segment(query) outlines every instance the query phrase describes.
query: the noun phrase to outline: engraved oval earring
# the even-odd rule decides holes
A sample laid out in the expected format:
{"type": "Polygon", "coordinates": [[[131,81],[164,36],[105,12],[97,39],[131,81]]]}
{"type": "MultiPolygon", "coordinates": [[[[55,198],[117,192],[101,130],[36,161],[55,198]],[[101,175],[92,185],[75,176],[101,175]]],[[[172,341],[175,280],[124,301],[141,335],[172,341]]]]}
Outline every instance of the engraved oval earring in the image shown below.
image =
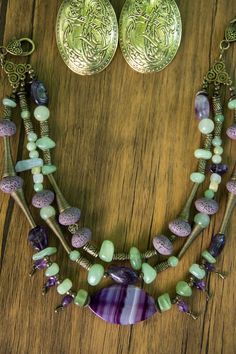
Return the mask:
{"type": "Polygon", "coordinates": [[[147,73],[159,71],[165,68],[174,58],[180,45],[182,32],[182,25],[180,13],[177,5],[174,0],[126,0],[122,10],[119,22],[119,36],[120,46],[124,57],[128,64],[135,70],[141,73],[147,73]]]}
{"type": "Polygon", "coordinates": [[[98,73],[105,69],[110,63],[116,51],[118,44],[118,25],[115,12],[109,0],[64,0],[61,5],[58,13],[56,27],[56,38],[59,51],[66,65],[74,72],[81,75],[90,75],[98,73]]]}

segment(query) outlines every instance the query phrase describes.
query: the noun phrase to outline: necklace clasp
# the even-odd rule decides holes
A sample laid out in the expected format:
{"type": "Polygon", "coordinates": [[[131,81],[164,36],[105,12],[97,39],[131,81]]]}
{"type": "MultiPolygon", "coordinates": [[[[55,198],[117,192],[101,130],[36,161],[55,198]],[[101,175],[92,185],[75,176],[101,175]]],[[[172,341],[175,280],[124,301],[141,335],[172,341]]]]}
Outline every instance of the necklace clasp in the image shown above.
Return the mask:
{"type": "Polygon", "coordinates": [[[35,44],[34,43],[31,39],[27,38],[23,38],[19,39],[13,38],[9,43],[6,48],[6,51],[11,54],[17,56],[26,56],[30,55],[34,52],[35,48],[35,44]]]}

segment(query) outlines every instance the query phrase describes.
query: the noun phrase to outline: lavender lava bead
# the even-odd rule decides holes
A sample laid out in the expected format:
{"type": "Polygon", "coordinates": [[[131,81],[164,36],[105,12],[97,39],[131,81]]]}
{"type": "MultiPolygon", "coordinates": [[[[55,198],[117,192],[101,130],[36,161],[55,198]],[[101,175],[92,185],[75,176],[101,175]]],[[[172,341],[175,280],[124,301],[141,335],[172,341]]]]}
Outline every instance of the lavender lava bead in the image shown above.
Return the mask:
{"type": "Polygon", "coordinates": [[[233,194],[236,195],[236,181],[232,180],[230,180],[227,184],[226,186],[228,191],[233,194]]]}
{"type": "Polygon", "coordinates": [[[92,234],[91,230],[87,228],[80,228],[72,237],[72,241],[71,239],[72,246],[76,248],[80,248],[82,247],[86,244],[91,240],[92,234]]]}
{"type": "Polygon", "coordinates": [[[195,206],[198,211],[202,213],[210,215],[214,215],[218,211],[219,207],[218,203],[213,199],[205,198],[201,198],[195,201],[195,206]]]}
{"type": "Polygon", "coordinates": [[[236,124],[234,124],[228,128],[226,132],[227,135],[230,139],[235,140],[236,140],[236,124]]]}
{"type": "Polygon", "coordinates": [[[174,234],[180,237],[187,237],[191,232],[191,227],[189,223],[184,220],[180,218],[174,220],[169,223],[169,230],[174,234]]]}
{"type": "Polygon", "coordinates": [[[17,176],[7,176],[9,177],[4,177],[0,182],[0,190],[5,193],[9,193],[9,194],[14,192],[19,189],[22,188],[23,184],[23,180],[21,177],[17,176]]]}
{"type": "Polygon", "coordinates": [[[16,125],[12,121],[5,119],[4,119],[0,121],[0,137],[9,136],[11,136],[15,134],[16,132],[16,125]]]}
{"type": "Polygon", "coordinates": [[[75,207],[70,207],[62,212],[59,216],[59,223],[66,226],[71,225],[77,222],[80,218],[81,213],[80,209],[79,209],[75,207]]]}
{"type": "Polygon", "coordinates": [[[52,191],[48,190],[43,190],[39,192],[38,192],[33,196],[32,201],[32,205],[37,208],[41,208],[45,207],[49,205],[53,202],[54,198],[54,194],[52,191]]]}
{"type": "Polygon", "coordinates": [[[162,235],[157,235],[153,240],[153,245],[156,250],[159,254],[166,255],[171,255],[173,251],[173,246],[171,241],[166,236],[162,235]]]}

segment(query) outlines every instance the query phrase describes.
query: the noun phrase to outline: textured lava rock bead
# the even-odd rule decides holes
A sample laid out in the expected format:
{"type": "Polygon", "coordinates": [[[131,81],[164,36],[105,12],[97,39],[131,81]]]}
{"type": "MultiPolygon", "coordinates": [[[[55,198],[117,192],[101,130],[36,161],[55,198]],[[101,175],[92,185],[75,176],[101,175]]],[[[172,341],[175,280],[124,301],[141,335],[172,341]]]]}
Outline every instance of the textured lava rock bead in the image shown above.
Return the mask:
{"type": "Polygon", "coordinates": [[[91,240],[92,234],[91,230],[87,228],[81,228],[74,234],[73,235],[71,240],[72,246],[76,248],[80,248],[82,247],[86,244],[91,240]]]}
{"type": "Polygon", "coordinates": [[[226,186],[228,191],[233,194],[236,195],[236,181],[230,180],[227,184],[226,186]]]}
{"type": "Polygon", "coordinates": [[[213,199],[205,198],[201,198],[195,201],[195,206],[198,211],[202,213],[210,215],[214,215],[218,211],[219,207],[218,203],[213,199]]]}
{"type": "Polygon", "coordinates": [[[33,196],[32,201],[32,205],[37,208],[42,208],[49,205],[53,202],[54,198],[54,194],[52,191],[48,190],[44,190],[39,192],[38,192],[33,196]]]}
{"type": "Polygon", "coordinates": [[[174,220],[169,223],[169,229],[173,234],[178,236],[181,237],[187,237],[191,232],[191,227],[189,223],[184,220],[180,218],[174,220]]]}
{"type": "Polygon", "coordinates": [[[9,120],[5,119],[4,119],[0,121],[0,137],[9,136],[11,136],[15,134],[16,132],[16,127],[15,123],[9,120]]]}
{"type": "Polygon", "coordinates": [[[71,225],[77,222],[80,218],[81,213],[80,209],[79,209],[75,207],[70,207],[62,212],[59,216],[59,223],[66,226],[71,225]]]}
{"type": "Polygon", "coordinates": [[[226,132],[227,135],[230,139],[235,140],[236,140],[236,124],[234,124],[228,128],[226,132]]]}
{"type": "Polygon", "coordinates": [[[0,182],[0,190],[5,193],[12,193],[21,188],[22,188],[23,184],[23,180],[21,177],[17,176],[7,176],[9,177],[4,177],[0,182]]]}
{"type": "Polygon", "coordinates": [[[168,255],[172,254],[173,250],[173,246],[171,241],[166,236],[162,235],[157,235],[153,240],[153,245],[157,252],[163,255],[168,255]]]}

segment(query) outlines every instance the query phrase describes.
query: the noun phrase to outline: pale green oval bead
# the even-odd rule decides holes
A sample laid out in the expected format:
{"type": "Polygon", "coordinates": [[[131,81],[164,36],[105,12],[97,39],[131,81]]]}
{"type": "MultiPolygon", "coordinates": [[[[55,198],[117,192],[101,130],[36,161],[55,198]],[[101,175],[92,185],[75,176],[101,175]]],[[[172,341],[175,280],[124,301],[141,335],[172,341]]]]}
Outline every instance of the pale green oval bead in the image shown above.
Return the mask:
{"type": "Polygon", "coordinates": [[[222,139],[218,136],[217,136],[213,138],[212,142],[213,146],[218,146],[222,145],[222,139]]]}
{"type": "Polygon", "coordinates": [[[29,142],[34,142],[38,139],[37,134],[33,133],[35,132],[30,132],[29,134],[28,132],[27,139],[29,142]]]}
{"type": "Polygon", "coordinates": [[[223,149],[222,146],[216,146],[214,149],[214,153],[220,155],[224,154],[223,153],[223,149]]]}
{"type": "Polygon", "coordinates": [[[43,220],[46,220],[53,216],[55,216],[56,212],[54,207],[50,206],[47,206],[40,209],[40,215],[43,220]]]}
{"type": "Polygon", "coordinates": [[[104,261],[107,262],[111,262],[113,258],[114,252],[114,245],[111,241],[107,240],[104,240],[101,246],[99,253],[99,258],[104,261]]]}
{"type": "Polygon", "coordinates": [[[61,295],[63,295],[67,293],[72,287],[72,281],[68,278],[67,278],[63,280],[62,283],[57,286],[57,292],[61,295]]]}
{"type": "Polygon", "coordinates": [[[130,258],[130,263],[133,269],[136,270],[140,270],[142,266],[142,262],[141,255],[139,251],[136,247],[131,247],[130,250],[129,254],[130,258]]]}
{"type": "Polygon", "coordinates": [[[13,100],[7,97],[4,97],[2,101],[3,105],[8,107],[15,108],[16,106],[16,102],[13,100]]]}
{"type": "Polygon", "coordinates": [[[30,112],[27,110],[23,110],[21,113],[21,117],[22,119],[26,119],[30,118],[30,112]]]}
{"type": "Polygon", "coordinates": [[[95,286],[100,282],[103,277],[104,273],[104,267],[100,264],[96,264],[92,265],[88,272],[87,280],[88,282],[91,286],[95,286]]]}
{"type": "Polygon", "coordinates": [[[210,221],[210,217],[206,214],[201,213],[197,213],[194,218],[194,222],[199,225],[203,228],[205,228],[209,225],[210,221]]]}
{"type": "Polygon", "coordinates": [[[50,112],[48,108],[48,107],[41,105],[39,105],[39,106],[35,108],[34,113],[34,115],[35,119],[41,122],[48,120],[49,116],[50,116],[50,112]]]}
{"type": "Polygon", "coordinates": [[[212,155],[211,151],[209,151],[205,149],[196,149],[194,153],[194,156],[199,159],[203,159],[207,160],[211,159],[212,155]]]}
{"type": "Polygon", "coordinates": [[[209,199],[213,199],[215,194],[213,190],[209,189],[204,192],[204,196],[209,199]]]}
{"type": "Polygon", "coordinates": [[[215,121],[218,122],[224,122],[224,115],[220,114],[217,114],[215,117],[215,121]]]}
{"type": "Polygon", "coordinates": [[[34,189],[37,193],[38,192],[43,190],[43,184],[39,183],[35,183],[37,184],[34,184],[34,189]]]}
{"type": "Polygon", "coordinates": [[[75,261],[80,258],[80,252],[76,250],[72,250],[69,255],[69,257],[71,261],[75,261]]]}
{"type": "Polygon", "coordinates": [[[207,118],[203,118],[205,119],[202,119],[199,123],[198,127],[201,133],[203,134],[207,134],[211,133],[214,129],[214,123],[211,119],[207,118]]]}
{"type": "Polygon", "coordinates": [[[170,310],[172,305],[170,297],[168,293],[165,293],[160,296],[159,296],[157,300],[159,307],[162,313],[163,312],[170,310]]]}
{"type": "Polygon", "coordinates": [[[36,141],[36,146],[40,149],[44,151],[45,150],[51,149],[55,147],[56,145],[54,141],[50,138],[45,136],[41,138],[36,141]]]}
{"type": "Polygon", "coordinates": [[[36,253],[32,256],[32,258],[34,261],[42,259],[47,256],[49,256],[55,254],[57,252],[57,248],[55,247],[48,247],[36,253]]]}
{"type": "Polygon", "coordinates": [[[40,157],[39,156],[39,152],[37,150],[33,150],[29,152],[29,156],[31,159],[36,158],[40,157]]]}
{"type": "Polygon", "coordinates": [[[44,178],[43,175],[44,174],[38,173],[34,174],[33,175],[33,179],[34,183],[43,183],[44,178]]]}
{"type": "Polygon", "coordinates": [[[212,264],[216,263],[216,258],[215,258],[206,250],[204,250],[201,254],[204,259],[208,262],[212,264]]]}
{"type": "Polygon", "coordinates": [[[142,269],[143,275],[143,279],[146,284],[149,284],[154,281],[157,275],[157,273],[155,269],[147,263],[142,263],[142,269]]]}
{"type": "Polygon", "coordinates": [[[179,260],[178,258],[174,256],[170,256],[167,261],[169,266],[172,267],[176,267],[178,265],[179,261],[179,260]]]}
{"type": "Polygon", "coordinates": [[[220,184],[222,179],[222,178],[219,174],[215,173],[213,173],[210,178],[211,182],[216,182],[214,183],[220,184]]]}
{"type": "MultiPolygon", "coordinates": [[[[41,168],[39,167],[34,167],[31,169],[31,173],[34,174],[39,174],[41,172],[41,168]]],[[[37,183],[36,181],[35,183],[37,183]]]]}
{"type": "Polygon", "coordinates": [[[222,162],[222,158],[221,155],[216,155],[216,154],[212,156],[212,162],[215,164],[220,164],[218,163],[222,162]]]}
{"type": "Polygon", "coordinates": [[[201,268],[200,267],[198,264],[192,264],[190,268],[189,267],[189,272],[193,275],[198,279],[200,279],[200,280],[204,278],[206,274],[205,270],[201,268]]]}
{"type": "Polygon", "coordinates": [[[192,291],[191,287],[186,283],[188,282],[183,281],[179,281],[176,286],[176,293],[181,296],[188,297],[190,297],[192,295],[192,291]]]}
{"type": "Polygon", "coordinates": [[[33,142],[28,142],[26,146],[27,150],[30,151],[36,150],[36,144],[33,142]]]}
{"type": "Polygon", "coordinates": [[[54,276],[59,273],[59,267],[57,263],[53,263],[46,269],[45,274],[45,276],[50,277],[50,276],[54,276]]]}
{"type": "Polygon", "coordinates": [[[44,165],[42,168],[42,173],[45,175],[47,175],[55,172],[57,169],[55,165],[44,165]]]}
{"type": "Polygon", "coordinates": [[[199,183],[197,184],[203,183],[205,179],[205,175],[199,172],[193,172],[190,176],[190,180],[195,183],[199,183]]]}
{"type": "Polygon", "coordinates": [[[74,299],[75,306],[76,305],[80,307],[83,307],[87,305],[89,301],[89,295],[87,291],[83,289],[80,289],[77,293],[74,299]]]}
{"type": "Polygon", "coordinates": [[[236,99],[233,99],[229,100],[228,104],[228,108],[234,110],[232,109],[236,109],[236,99]]]}

